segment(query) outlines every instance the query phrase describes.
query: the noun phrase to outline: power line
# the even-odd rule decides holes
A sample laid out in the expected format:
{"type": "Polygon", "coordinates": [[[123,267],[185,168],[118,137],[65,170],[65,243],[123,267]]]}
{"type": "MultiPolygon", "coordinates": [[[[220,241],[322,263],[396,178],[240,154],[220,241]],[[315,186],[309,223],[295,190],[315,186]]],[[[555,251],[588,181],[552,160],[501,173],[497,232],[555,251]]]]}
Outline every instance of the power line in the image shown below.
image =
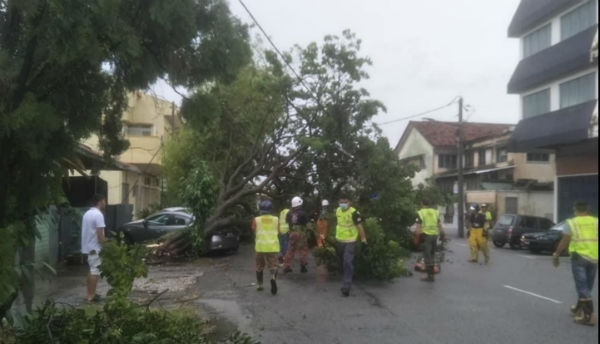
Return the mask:
{"type": "Polygon", "coordinates": [[[428,114],[445,108],[450,106],[450,105],[454,104],[459,97],[456,97],[453,99],[448,103],[442,106],[429,110],[419,113],[401,118],[384,122],[378,123],[375,124],[379,125],[385,125],[410,119],[428,114]]]}
{"type": "Polygon", "coordinates": [[[260,30],[264,36],[286,65],[292,72],[305,89],[306,89],[315,100],[318,101],[317,97],[313,93],[312,89],[305,83],[303,79],[300,75],[293,67],[288,61],[286,57],[276,45],[260,24],[246,5],[242,0],[238,0],[241,5],[245,10],[248,14],[252,20],[260,30]]]}

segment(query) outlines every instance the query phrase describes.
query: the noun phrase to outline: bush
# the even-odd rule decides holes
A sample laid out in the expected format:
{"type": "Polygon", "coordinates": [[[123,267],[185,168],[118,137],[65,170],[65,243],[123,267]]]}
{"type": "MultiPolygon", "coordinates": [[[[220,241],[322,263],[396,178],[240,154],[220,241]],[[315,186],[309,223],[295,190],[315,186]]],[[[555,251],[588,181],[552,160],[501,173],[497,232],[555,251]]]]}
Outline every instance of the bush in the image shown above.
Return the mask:
{"type": "MultiPolygon", "coordinates": [[[[147,267],[143,261],[147,251],[141,246],[128,247],[120,241],[112,239],[105,244],[101,253],[103,260],[100,269],[111,287],[105,305],[101,308],[92,308],[58,307],[55,303],[48,301],[33,313],[25,318],[22,329],[9,329],[14,332],[14,336],[7,332],[6,339],[0,334],[0,339],[19,344],[49,343],[124,344],[148,343],[173,344],[189,343],[200,344],[210,343],[208,336],[212,330],[211,326],[199,319],[194,313],[183,310],[171,311],[150,309],[150,305],[141,306],[129,301],[126,297],[132,288],[134,278],[147,275],[147,267]]],[[[227,339],[226,344],[254,344],[258,343],[246,334],[236,332],[227,339]]]]}
{"type": "MultiPolygon", "coordinates": [[[[363,225],[368,239],[368,244],[359,248],[354,261],[355,271],[354,277],[358,279],[363,279],[390,280],[396,277],[404,276],[410,274],[405,267],[405,260],[410,256],[410,252],[401,246],[395,241],[386,239],[383,231],[376,218],[368,218],[363,225]]],[[[330,238],[324,247],[315,249],[314,253],[318,264],[324,264],[329,271],[337,271],[339,268],[334,241],[330,238]]]]}

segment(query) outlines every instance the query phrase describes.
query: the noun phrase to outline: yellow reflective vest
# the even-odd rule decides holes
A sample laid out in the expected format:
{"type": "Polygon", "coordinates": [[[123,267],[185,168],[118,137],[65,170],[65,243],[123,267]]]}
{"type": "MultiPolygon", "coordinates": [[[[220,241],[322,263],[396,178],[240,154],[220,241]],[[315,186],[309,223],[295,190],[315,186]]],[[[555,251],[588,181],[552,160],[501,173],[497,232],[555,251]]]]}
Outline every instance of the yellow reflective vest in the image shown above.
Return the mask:
{"type": "Polygon", "coordinates": [[[569,253],[576,253],[583,258],[593,262],[597,264],[598,258],[598,218],[591,216],[577,216],[574,218],[567,220],[570,230],[570,236],[569,253]]]}
{"type": "Polygon", "coordinates": [[[286,219],[287,215],[290,210],[286,208],[287,209],[283,209],[280,213],[279,220],[279,224],[280,234],[285,234],[289,232],[289,225],[286,221],[286,219]]]}
{"type": "Polygon", "coordinates": [[[336,240],[340,242],[355,242],[358,237],[358,230],[353,220],[353,215],[356,211],[356,208],[351,207],[344,212],[341,208],[337,208],[336,213],[337,220],[336,233],[336,240]]]}
{"type": "Polygon", "coordinates": [[[438,220],[439,222],[439,214],[438,210],[431,208],[424,208],[418,211],[418,215],[421,220],[421,224],[422,232],[427,235],[438,235],[439,233],[438,220]]]}
{"type": "Polygon", "coordinates": [[[278,235],[278,218],[275,216],[267,215],[263,215],[255,218],[256,228],[255,251],[262,253],[278,253],[280,250],[278,235]]]}

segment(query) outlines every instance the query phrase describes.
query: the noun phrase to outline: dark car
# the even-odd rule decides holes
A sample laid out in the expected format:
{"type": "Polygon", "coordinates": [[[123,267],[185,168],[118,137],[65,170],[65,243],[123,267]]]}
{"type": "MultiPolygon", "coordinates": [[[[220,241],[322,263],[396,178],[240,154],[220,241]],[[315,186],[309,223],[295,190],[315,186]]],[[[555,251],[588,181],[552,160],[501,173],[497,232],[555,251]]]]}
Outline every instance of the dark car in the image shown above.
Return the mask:
{"type": "Polygon", "coordinates": [[[541,217],[527,215],[505,214],[500,216],[492,230],[492,241],[496,247],[503,247],[507,242],[513,249],[521,248],[521,236],[528,233],[540,232],[549,230],[554,224],[551,220],[541,217]]]}
{"type": "Polygon", "coordinates": [[[556,249],[561,239],[564,228],[567,225],[566,222],[562,222],[552,227],[550,230],[540,232],[528,233],[522,235],[521,239],[521,243],[523,247],[527,247],[530,251],[534,253],[547,252],[554,252],[556,249]]]}
{"type": "MultiPolygon", "coordinates": [[[[185,229],[194,225],[194,216],[183,208],[168,208],[160,212],[151,215],[144,219],[130,222],[125,224],[120,228],[120,232],[123,232],[125,240],[128,244],[142,243],[158,239],[168,233],[185,229]]],[[[216,251],[237,250],[239,246],[239,232],[233,228],[222,228],[206,234],[206,239],[208,251],[216,251]]]]}

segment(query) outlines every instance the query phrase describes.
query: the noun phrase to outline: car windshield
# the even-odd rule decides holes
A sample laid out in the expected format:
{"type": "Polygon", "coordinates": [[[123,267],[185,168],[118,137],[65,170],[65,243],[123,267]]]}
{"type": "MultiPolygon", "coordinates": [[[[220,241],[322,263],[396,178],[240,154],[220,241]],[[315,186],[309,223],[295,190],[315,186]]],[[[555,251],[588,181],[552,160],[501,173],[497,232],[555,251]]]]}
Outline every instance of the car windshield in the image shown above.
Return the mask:
{"type": "Polygon", "coordinates": [[[515,217],[510,215],[502,215],[499,219],[497,223],[501,225],[505,225],[509,226],[512,225],[515,217]]]}

